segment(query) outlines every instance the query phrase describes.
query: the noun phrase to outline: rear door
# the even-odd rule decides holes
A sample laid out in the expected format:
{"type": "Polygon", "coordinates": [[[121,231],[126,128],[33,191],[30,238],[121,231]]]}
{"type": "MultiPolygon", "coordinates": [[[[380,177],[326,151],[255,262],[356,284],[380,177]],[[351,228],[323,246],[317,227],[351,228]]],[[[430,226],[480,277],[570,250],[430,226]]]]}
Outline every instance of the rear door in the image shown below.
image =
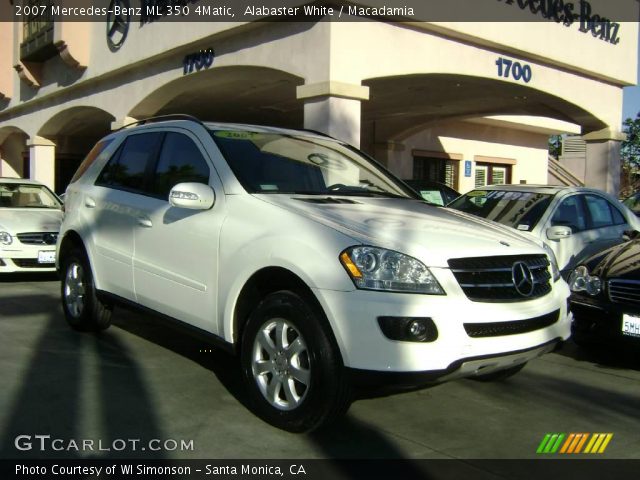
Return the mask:
{"type": "Polygon", "coordinates": [[[628,227],[624,218],[618,209],[605,198],[595,194],[576,193],[565,197],[559,202],[551,216],[548,226],[569,226],[573,232],[571,236],[558,240],[547,240],[554,251],[561,271],[566,272],[571,270],[587,257],[605,248],[621,241],[622,234],[628,227]]]}
{"type": "Polygon", "coordinates": [[[94,186],[80,202],[89,219],[91,243],[94,249],[93,262],[98,288],[134,301],[133,272],[134,230],[140,213],[138,205],[146,193],[146,176],[153,163],[162,138],[162,133],[150,131],[130,135],[107,163],[98,177],[94,186]]]}

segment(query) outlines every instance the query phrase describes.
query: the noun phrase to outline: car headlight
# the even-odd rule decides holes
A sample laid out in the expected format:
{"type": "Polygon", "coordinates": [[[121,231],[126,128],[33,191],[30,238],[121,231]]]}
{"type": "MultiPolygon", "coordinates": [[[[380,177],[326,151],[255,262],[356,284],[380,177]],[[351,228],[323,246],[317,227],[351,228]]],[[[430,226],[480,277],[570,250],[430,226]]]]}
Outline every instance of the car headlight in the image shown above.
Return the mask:
{"type": "Polygon", "coordinates": [[[560,273],[555,254],[553,250],[547,244],[543,242],[543,247],[547,254],[548,255],[552,271],[553,281],[557,281],[560,277],[560,273]]]}
{"type": "Polygon", "coordinates": [[[597,276],[590,275],[587,266],[581,265],[574,269],[569,278],[568,284],[572,292],[581,292],[583,291],[592,296],[598,295],[602,290],[602,280],[597,276]]]}
{"type": "Polygon", "coordinates": [[[398,252],[370,246],[356,246],[347,249],[341,253],[340,260],[357,288],[361,289],[429,294],[436,295],[445,295],[444,291],[435,278],[424,264],[416,259],[398,252]]]}
{"type": "Polygon", "coordinates": [[[7,245],[11,245],[13,241],[13,239],[11,235],[7,232],[2,231],[1,233],[0,231],[0,244],[7,245]]]}

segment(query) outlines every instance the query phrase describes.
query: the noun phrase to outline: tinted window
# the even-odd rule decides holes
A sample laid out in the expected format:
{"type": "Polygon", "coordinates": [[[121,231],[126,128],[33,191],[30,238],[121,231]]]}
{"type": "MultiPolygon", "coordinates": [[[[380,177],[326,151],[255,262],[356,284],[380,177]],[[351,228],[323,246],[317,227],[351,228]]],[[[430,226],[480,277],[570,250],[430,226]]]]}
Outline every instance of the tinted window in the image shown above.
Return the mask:
{"type": "Polygon", "coordinates": [[[600,228],[613,225],[614,221],[612,210],[608,201],[601,197],[590,195],[585,195],[585,202],[591,218],[592,228],[600,228]]]}
{"type": "Polygon", "coordinates": [[[611,205],[610,206],[613,217],[614,225],[619,225],[624,224],[627,222],[623,215],[622,214],[615,206],[611,205]]]}
{"type": "Polygon", "coordinates": [[[208,184],[210,170],[197,145],[186,135],[175,133],[168,133],[165,138],[155,173],[152,189],[153,193],[166,198],[174,185],[183,182],[194,182],[208,184]]]}
{"type": "Polygon", "coordinates": [[[492,220],[522,231],[532,231],[547,208],[552,197],[547,194],[528,192],[489,190],[474,190],[458,198],[448,205],[449,207],[492,220]]]}
{"type": "Polygon", "coordinates": [[[130,136],[111,159],[99,177],[97,183],[105,184],[115,187],[120,187],[131,190],[143,190],[144,186],[144,174],[149,163],[153,158],[157,150],[159,142],[162,137],[162,133],[144,133],[130,136]]]}
{"type": "Polygon", "coordinates": [[[579,195],[574,195],[560,202],[551,220],[551,226],[569,226],[573,233],[586,230],[587,226],[586,215],[581,201],[579,195]]]}

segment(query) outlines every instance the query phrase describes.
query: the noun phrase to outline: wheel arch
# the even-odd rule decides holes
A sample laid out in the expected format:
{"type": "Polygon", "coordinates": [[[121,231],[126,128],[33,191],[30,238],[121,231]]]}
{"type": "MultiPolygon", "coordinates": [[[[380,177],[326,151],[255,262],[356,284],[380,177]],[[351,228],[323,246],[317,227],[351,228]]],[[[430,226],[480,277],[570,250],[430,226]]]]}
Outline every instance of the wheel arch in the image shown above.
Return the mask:
{"type": "Polygon", "coordinates": [[[262,268],[249,277],[241,289],[234,306],[232,322],[232,334],[234,350],[239,353],[242,335],[249,315],[266,295],[283,290],[291,290],[301,295],[318,312],[328,331],[333,342],[337,344],[335,335],[320,302],[312,290],[300,276],[283,267],[272,266],[262,268]]]}

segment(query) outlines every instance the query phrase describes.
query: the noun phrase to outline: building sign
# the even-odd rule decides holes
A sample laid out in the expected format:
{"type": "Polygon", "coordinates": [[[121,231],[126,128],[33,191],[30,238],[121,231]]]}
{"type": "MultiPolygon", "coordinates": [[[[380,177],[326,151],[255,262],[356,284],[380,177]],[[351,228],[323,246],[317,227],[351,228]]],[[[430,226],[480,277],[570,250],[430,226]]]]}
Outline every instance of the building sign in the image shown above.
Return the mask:
{"type": "Polygon", "coordinates": [[[471,177],[472,167],[472,162],[469,160],[465,160],[464,163],[464,176],[467,177],[471,177]]]}
{"type": "Polygon", "coordinates": [[[213,64],[215,55],[214,50],[209,48],[185,56],[183,60],[183,75],[186,75],[194,71],[198,71],[209,68],[213,64]]]}
{"type": "Polygon", "coordinates": [[[122,46],[126,39],[129,29],[130,22],[129,5],[129,0],[111,0],[107,14],[107,29],[106,33],[107,43],[110,50],[115,52],[122,46]]]}
{"type": "Polygon", "coordinates": [[[583,33],[590,33],[594,37],[611,44],[616,45],[620,42],[619,33],[620,24],[612,21],[601,15],[593,11],[591,4],[586,0],[580,0],[576,3],[564,0],[497,0],[507,5],[516,6],[525,11],[527,10],[535,15],[539,15],[546,19],[554,21],[568,27],[577,22],[579,25],[578,30],[583,33]]]}

